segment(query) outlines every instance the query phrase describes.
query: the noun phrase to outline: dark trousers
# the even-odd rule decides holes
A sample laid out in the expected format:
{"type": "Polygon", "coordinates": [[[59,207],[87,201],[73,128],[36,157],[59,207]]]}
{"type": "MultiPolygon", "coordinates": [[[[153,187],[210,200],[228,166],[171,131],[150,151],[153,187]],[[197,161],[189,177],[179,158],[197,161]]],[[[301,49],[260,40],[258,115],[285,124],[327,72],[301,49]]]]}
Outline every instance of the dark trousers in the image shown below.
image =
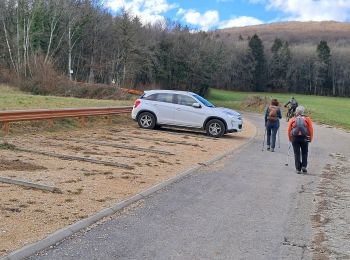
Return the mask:
{"type": "Polygon", "coordinates": [[[279,127],[280,126],[276,124],[274,125],[269,125],[268,123],[267,128],[267,146],[270,146],[271,144],[271,148],[275,148],[276,141],[276,137],[279,127]]]}
{"type": "Polygon", "coordinates": [[[308,142],[306,142],[304,138],[300,139],[298,138],[294,138],[294,139],[292,142],[294,153],[295,160],[295,164],[296,170],[300,171],[302,167],[307,167],[308,151],[308,142]]]}

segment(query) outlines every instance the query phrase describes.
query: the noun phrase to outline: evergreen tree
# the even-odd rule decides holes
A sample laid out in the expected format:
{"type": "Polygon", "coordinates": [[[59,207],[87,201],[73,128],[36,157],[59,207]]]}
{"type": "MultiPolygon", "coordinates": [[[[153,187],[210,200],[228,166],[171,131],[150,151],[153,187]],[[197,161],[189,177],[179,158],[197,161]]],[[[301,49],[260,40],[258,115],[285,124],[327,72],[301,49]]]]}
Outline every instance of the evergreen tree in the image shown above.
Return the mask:
{"type": "Polygon", "coordinates": [[[255,61],[254,76],[254,86],[256,91],[263,91],[265,90],[266,80],[266,62],[264,54],[264,47],[262,42],[260,38],[256,34],[250,38],[249,43],[249,47],[253,56],[255,61]]]}
{"type": "Polygon", "coordinates": [[[269,66],[270,75],[269,85],[272,89],[277,90],[281,90],[288,91],[288,84],[290,81],[290,74],[291,54],[288,42],[284,42],[280,39],[276,38],[273,45],[271,49],[272,57],[269,66]]]}
{"type": "Polygon", "coordinates": [[[326,95],[330,94],[330,90],[332,89],[332,81],[330,75],[331,55],[331,51],[326,41],[322,41],[318,44],[317,49],[317,55],[318,59],[316,63],[315,70],[316,68],[315,77],[315,86],[314,93],[317,94],[326,95]]]}
{"type": "Polygon", "coordinates": [[[330,49],[326,41],[320,41],[319,45],[317,47],[317,53],[318,57],[321,61],[326,63],[328,64],[330,63],[331,53],[330,49]]]}
{"type": "Polygon", "coordinates": [[[282,48],[283,44],[282,40],[278,38],[277,37],[274,41],[274,43],[272,47],[271,46],[271,51],[274,55],[275,54],[282,48]]]}

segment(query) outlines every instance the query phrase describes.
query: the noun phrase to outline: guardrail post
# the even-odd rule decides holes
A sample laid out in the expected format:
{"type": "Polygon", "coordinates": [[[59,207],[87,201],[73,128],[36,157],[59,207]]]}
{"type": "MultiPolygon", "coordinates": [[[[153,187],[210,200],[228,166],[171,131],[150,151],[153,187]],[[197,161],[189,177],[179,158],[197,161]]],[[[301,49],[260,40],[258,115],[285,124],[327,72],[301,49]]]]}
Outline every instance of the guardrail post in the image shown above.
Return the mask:
{"type": "Polygon", "coordinates": [[[107,122],[109,125],[112,124],[112,115],[107,115],[107,122]]]}
{"type": "Polygon", "coordinates": [[[9,134],[10,124],[9,122],[4,122],[2,127],[3,135],[5,136],[9,134]]]}
{"type": "Polygon", "coordinates": [[[54,123],[53,119],[48,119],[48,126],[49,128],[53,128],[54,124],[54,123]]]}
{"type": "Polygon", "coordinates": [[[86,117],[79,117],[80,126],[83,127],[87,126],[86,125],[86,117]]]}

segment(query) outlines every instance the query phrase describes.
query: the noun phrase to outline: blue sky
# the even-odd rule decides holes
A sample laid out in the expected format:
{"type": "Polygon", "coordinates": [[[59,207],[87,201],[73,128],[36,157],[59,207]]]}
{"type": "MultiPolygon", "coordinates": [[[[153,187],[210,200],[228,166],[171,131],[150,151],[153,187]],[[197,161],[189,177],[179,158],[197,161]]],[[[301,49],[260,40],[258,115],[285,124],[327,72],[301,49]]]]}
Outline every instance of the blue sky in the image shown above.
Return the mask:
{"type": "Polygon", "coordinates": [[[135,15],[139,16],[144,24],[148,23],[163,22],[167,18],[187,25],[194,29],[203,30],[211,30],[219,28],[237,27],[267,23],[285,21],[322,21],[326,20],[343,21],[350,21],[350,0],[209,0],[205,1],[199,0],[107,0],[106,6],[115,12],[119,11],[123,8],[135,15]]]}

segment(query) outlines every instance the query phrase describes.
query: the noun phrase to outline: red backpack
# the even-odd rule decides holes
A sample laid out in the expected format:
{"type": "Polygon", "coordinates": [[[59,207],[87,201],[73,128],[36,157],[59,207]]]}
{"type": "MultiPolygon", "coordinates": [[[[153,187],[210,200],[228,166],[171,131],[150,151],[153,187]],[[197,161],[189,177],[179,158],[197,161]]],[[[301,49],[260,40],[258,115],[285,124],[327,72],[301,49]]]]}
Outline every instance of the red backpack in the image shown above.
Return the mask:
{"type": "Polygon", "coordinates": [[[269,113],[267,119],[269,120],[267,121],[274,122],[278,120],[277,110],[278,112],[278,108],[279,107],[275,106],[270,105],[268,109],[269,109],[269,113]]]}

